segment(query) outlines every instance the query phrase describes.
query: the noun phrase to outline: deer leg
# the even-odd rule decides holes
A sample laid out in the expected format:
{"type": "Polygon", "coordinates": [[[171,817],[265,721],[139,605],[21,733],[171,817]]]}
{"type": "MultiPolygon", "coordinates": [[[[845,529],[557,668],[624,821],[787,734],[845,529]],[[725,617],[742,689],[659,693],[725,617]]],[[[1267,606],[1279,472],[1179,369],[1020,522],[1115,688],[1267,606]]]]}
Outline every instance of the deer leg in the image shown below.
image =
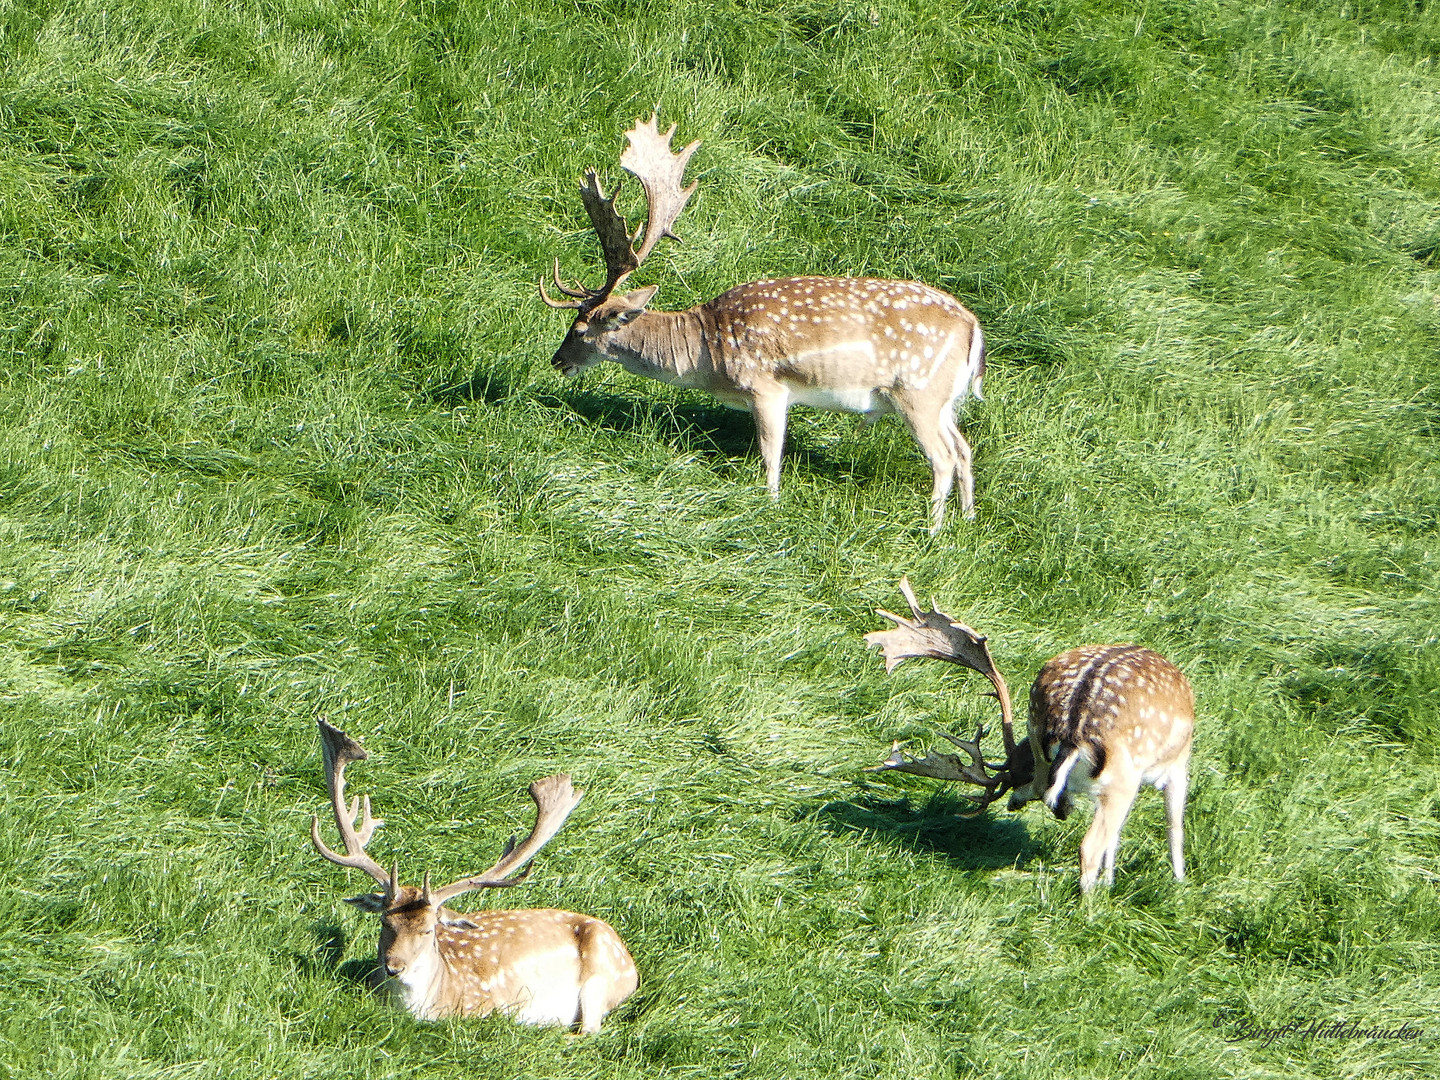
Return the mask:
{"type": "Polygon", "coordinates": [[[1183,846],[1183,816],[1188,790],[1188,756],[1173,766],[1164,788],[1170,854],[1172,867],[1177,881],[1185,881],[1183,846]]]}
{"type": "Polygon", "coordinates": [[[975,515],[973,488],[972,453],[970,445],[959,430],[955,421],[952,404],[944,413],[942,419],[942,427],[950,441],[956,457],[956,474],[961,486],[962,513],[968,519],[973,519],[975,515]]]}
{"type": "Polygon", "coordinates": [[[1113,884],[1115,859],[1121,829],[1130,811],[1138,791],[1137,783],[1110,785],[1097,794],[1095,816],[1081,844],[1080,857],[1080,886],[1082,893],[1088,893],[1095,885],[1102,869],[1105,874],[1105,885],[1113,884]]]}
{"type": "Polygon", "coordinates": [[[602,1021],[609,1011],[609,990],[608,981],[599,975],[592,975],[580,986],[579,1001],[580,1027],[581,1033],[592,1034],[600,1030],[602,1021]]]}
{"type": "Polygon", "coordinates": [[[937,534],[943,523],[945,503],[953,484],[957,465],[956,454],[942,420],[932,409],[928,410],[904,398],[898,398],[897,405],[918,444],[930,463],[933,475],[931,503],[932,517],[931,535],[937,534]]]}
{"type": "Polygon", "coordinates": [[[772,498],[778,499],[779,495],[783,448],[786,429],[789,395],[784,386],[762,393],[756,393],[752,396],[751,409],[755,419],[760,450],[765,469],[767,488],[772,498]]]}
{"type": "Polygon", "coordinates": [[[580,958],[579,1019],[581,1033],[591,1034],[599,1031],[604,1017],[628,997],[638,987],[638,980],[623,943],[612,930],[592,920],[577,930],[577,944],[580,958]]]}

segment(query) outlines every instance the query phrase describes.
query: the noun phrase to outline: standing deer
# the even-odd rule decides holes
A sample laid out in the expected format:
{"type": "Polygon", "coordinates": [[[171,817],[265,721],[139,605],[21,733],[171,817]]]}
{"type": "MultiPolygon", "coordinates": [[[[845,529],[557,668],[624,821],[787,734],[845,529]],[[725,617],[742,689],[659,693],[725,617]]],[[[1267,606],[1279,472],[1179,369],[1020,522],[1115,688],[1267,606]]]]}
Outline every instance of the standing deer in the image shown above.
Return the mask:
{"type": "Polygon", "coordinates": [[[888,672],[909,657],[931,657],[960,664],[986,675],[1000,704],[1006,760],[999,764],[984,761],[980,747],[983,725],[971,742],[941,732],[971,759],[935,752],[917,760],[895,745],[888,760],[876,768],[971,783],[985,789],[971,817],[1009,791],[1008,809],[1016,810],[1031,800],[1042,799],[1062,821],[1072,809],[1074,794],[1092,793],[1096,803],[1095,817],[1082,842],[1080,854],[1081,892],[1090,892],[1103,868],[1106,886],[1112,884],[1120,832],[1142,784],[1150,784],[1164,792],[1171,862],[1176,879],[1184,881],[1183,825],[1194,718],[1194,696],[1184,673],[1157,653],[1136,645],[1089,645],[1069,650],[1045,662],[1031,688],[1027,740],[1016,745],[1008,688],[990,656],[986,637],[935,610],[921,612],[907,579],[900,584],[914,618],[876,610],[896,626],[864,635],[866,644],[882,650],[888,672]]]}
{"type": "Polygon", "coordinates": [[[372,816],[368,795],[345,803],[343,770],[349,762],[367,759],[368,751],[321,717],[318,722],[333,811],[347,854],[338,854],[322,842],[318,817],[312,818],[311,839],[318,853],[335,864],[365,871],[382,886],[382,892],[348,898],[345,902],[380,916],[379,969],[385,989],[419,1020],[486,1014],[498,1010],[525,1024],[575,1026],[587,1033],[598,1031],[604,1017],[632,994],[639,984],[636,969],[624,942],[607,923],[589,916],[552,909],[506,910],[459,915],[443,905],[452,898],[475,889],[516,886],[529,874],[524,865],[553,837],[582,797],[565,774],[534,781],[529,790],[538,810],[532,834],[518,848],[511,836],[498,862],[482,873],[432,890],[428,871],[420,888],[398,884],[398,862],[387,872],[364,851],[380,821],[372,816]]]}
{"type": "Polygon", "coordinates": [[[862,414],[869,422],[894,412],[902,415],[933,469],[932,534],[941,528],[946,499],[958,475],[965,517],[974,518],[971,449],[955,423],[955,410],[972,390],[979,401],[985,365],[984,335],[976,318],[950,294],[917,282],[846,278],[802,277],[766,280],[741,285],[704,304],[679,312],[646,311],[658,285],[618,294],[614,291],[642,264],[662,236],[677,238],[670,229],[699,182],[680,188],[685,167],[698,141],[671,155],[673,128],[661,136],[656,116],[626,133],[630,143],[619,163],[643,185],[649,209],[641,248],[615,204],[619,189],[607,197],[594,168],[585,171],[580,194],[604,253],[608,277],[598,290],[561,282],[558,258],[552,272],[555,286],[567,299],[551,299],[540,281],[540,296],[551,308],[576,309],[575,319],[551,363],[567,377],[605,360],[613,360],[632,373],[713,394],[723,405],[754,413],[769,493],[778,498],[787,412],[791,403],[862,414]]]}

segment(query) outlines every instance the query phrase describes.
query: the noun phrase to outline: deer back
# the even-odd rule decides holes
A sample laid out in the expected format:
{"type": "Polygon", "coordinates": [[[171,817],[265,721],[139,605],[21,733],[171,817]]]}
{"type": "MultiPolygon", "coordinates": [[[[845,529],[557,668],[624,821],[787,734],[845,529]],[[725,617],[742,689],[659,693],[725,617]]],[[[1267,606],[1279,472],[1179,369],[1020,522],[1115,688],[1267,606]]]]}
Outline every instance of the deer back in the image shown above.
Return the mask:
{"type": "Polygon", "coordinates": [[[1137,769],[1147,781],[1156,770],[1176,760],[1190,745],[1194,720],[1194,697],[1188,680],[1177,667],[1151,649],[1133,645],[1090,645],[1069,650],[1046,662],[1031,687],[1028,723],[1042,731],[1047,757],[1056,761],[1065,747],[1077,750],[1089,761],[1091,775],[1098,776],[1113,765],[1137,769]]]}
{"type": "Polygon", "coordinates": [[[851,278],[798,277],[757,281],[738,286],[700,307],[711,345],[732,384],[746,389],[771,378],[790,384],[802,400],[806,390],[923,390],[932,386],[946,395],[969,388],[946,375],[967,364],[975,351],[978,369],[972,376],[976,384],[983,373],[983,352],[971,349],[978,336],[978,320],[949,294],[917,282],[851,278]]]}
{"type": "Polygon", "coordinates": [[[522,1023],[571,1027],[586,1017],[587,1007],[594,1025],[638,987],[638,975],[628,949],[614,929],[598,918],[556,909],[508,909],[460,915],[424,899],[421,889],[403,886],[389,903],[369,907],[382,916],[378,968],[382,988],[416,1017],[483,1016],[497,1010],[522,1023]]]}

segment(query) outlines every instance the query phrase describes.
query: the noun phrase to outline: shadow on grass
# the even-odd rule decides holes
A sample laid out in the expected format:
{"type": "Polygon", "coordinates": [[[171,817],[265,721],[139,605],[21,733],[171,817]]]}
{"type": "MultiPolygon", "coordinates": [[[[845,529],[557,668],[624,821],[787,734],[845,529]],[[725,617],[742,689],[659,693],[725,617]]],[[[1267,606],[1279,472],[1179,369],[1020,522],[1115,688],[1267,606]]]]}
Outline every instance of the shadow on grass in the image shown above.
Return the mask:
{"type": "Polygon", "coordinates": [[[313,971],[332,973],[342,981],[361,986],[373,992],[378,989],[379,983],[377,961],[373,958],[341,961],[345,951],[346,941],[343,929],[336,923],[325,922],[315,924],[311,931],[317,943],[314,952],[305,959],[305,965],[313,971]]]}
{"type": "Polygon", "coordinates": [[[363,987],[371,993],[378,993],[381,989],[383,980],[374,958],[365,960],[357,959],[344,962],[336,970],[336,974],[342,980],[363,987]]]}
{"type": "Polygon", "coordinates": [[[595,426],[619,434],[633,435],[653,432],[665,443],[693,451],[714,452],[728,457],[743,458],[756,448],[754,423],[748,414],[715,405],[686,401],[668,403],[580,388],[561,394],[540,394],[539,398],[544,404],[566,407],[595,426]]]}
{"type": "MultiPolygon", "coordinates": [[[[497,371],[481,369],[466,377],[455,376],[425,392],[426,399],[447,408],[462,405],[497,405],[519,396],[527,396],[542,407],[569,412],[595,428],[626,436],[650,436],[683,451],[715,456],[736,464],[759,455],[755,423],[749,414],[701,398],[669,402],[560,382],[553,390],[538,389],[497,371]]],[[[874,455],[851,446],[838,455],[815,444],[801,425],[793,424],[793,411],[784,451],[787,469],[796,465],[815,473],[848,476],[858,481],[877,480],[885,471],[874,455]]],[[[924,460],[917,451],[913,457],[917,473],[926,471],[924,460]]]]}
{"type": "Polygon", "coordinates": [[[466,376],[456,373],[423,393],[426,400],[442,406],[478,405],[495,406],[524,395],[545,408],[570,412],[593,426],[619,434],[630,435],[653,432],[664,442],[694,450],[705,450],[743,458],[755,444],[753,421],[742,413],[719,406],[690,403],[661,403],[644,397],[610,393],[556,381],[556,389],[538,389],[499,371],[481,368],[466,376]]]}
{"type": "Polygon", "coordinates": [[[1020,819],[1012,816],[998,816],[992,812],[973,819],[958,816],[971,808],[969,803],[941,792],[917,809],[908,798],[889,799],[867,794],[854,801],[835,801],[822,806],[815,814],[816,821],[836,834],[859,831],[890,837],[916,850],[939,853],[961,869],[990,870],[1021,865],[1039,850],[1020,819]]]}
{"type": "Polygon", "coordinates": [[[503,374],[483,367],[474,369],[468,376],[461,373],[458,369],[451,372],[445,379],[422,392],[423,399],[446,408],[478,404],[493,406],[517,395],[522,387],[522,383],[503,374]]]}

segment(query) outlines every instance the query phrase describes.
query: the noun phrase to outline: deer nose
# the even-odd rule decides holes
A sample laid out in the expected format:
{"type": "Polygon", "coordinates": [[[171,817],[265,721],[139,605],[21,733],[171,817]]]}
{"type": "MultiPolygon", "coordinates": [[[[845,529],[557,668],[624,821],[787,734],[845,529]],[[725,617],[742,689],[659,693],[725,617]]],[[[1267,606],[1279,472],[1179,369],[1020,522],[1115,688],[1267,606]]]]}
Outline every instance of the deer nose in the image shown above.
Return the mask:
{"type": "Polygon", "coordinates": [[[403,973],[405,969],[403,964],[398,964],[388,961],[385,965],[385,970],[387,975],[392,978],[397,977],[403,973]]]}
{"type": "Polygon", "coordinates": [[[551,359],[552,367],[561,372],[565,376],[575,375],[586,366],[587,350],[573,331],[562,342],[551,359]]]}

